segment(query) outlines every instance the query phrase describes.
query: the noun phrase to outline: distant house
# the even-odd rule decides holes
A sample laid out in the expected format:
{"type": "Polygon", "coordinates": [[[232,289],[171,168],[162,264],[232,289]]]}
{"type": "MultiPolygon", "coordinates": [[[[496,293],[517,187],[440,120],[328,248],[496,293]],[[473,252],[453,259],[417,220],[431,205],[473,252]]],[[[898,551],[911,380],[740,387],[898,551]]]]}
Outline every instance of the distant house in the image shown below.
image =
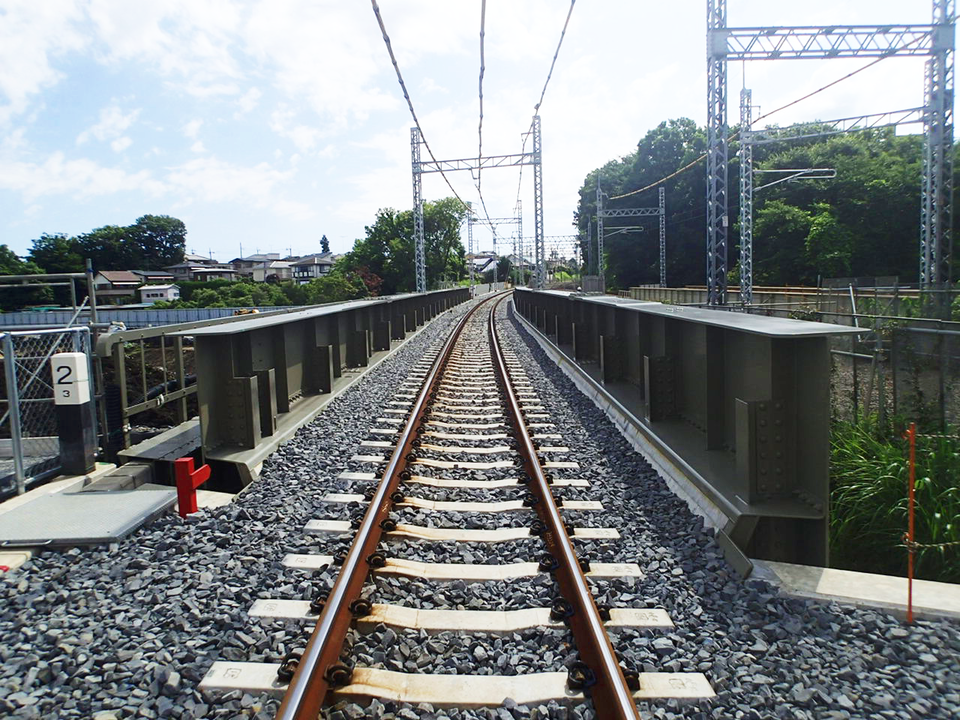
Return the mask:
{"type": "Polygon", "coordinates": [[[152,304],[158,301],[173,301],[180,298],[180,288],[175,284],[167,284],[165,285],[145,285],[139,288],[141,303],[148,304],[152,304]]]}
{"type": "Polygon", "coordinates": [[[254,275],[253,269],[262,264],[280,260],[280,253],[267,253],[265,254],[256,254],[241,258],[233,258],[229,263],[239,276],[249,277],[254,275]]]}
{"type": "Polygon", "coordinates": [[[256,282],[276,282],[291,279],[293,271],[291,263],[279,260],[269,261],[253,266],[251,277],[256,282]]]}
{"type": "Polygon", "coordinates": [[[498,259],[496,255],[492,253],[479,253],[472,255],[468,255],[467,259],[473,266],[475,273],[482,273],[492,269],[496,263],[498,259]]]}
{"type": "Polygon", "coordinates": [[[174,282],[174,276],[169,272],[161,270],[131,270],[130,272],[139,277],[142,283],[168,284],[174,282]]]}
{"type": "Polygon", "coordinates": [[[209,257],[189,253],[185,253],[184,258],[182,262],[187,263],[203,265],[215,265],[219,264],[217,261],[209,257]]]}
{"type": "Polygon", "coordinates": [[[142,283],[141,278],[129,271],[99,271],[94,278],[94,285],[97,295],[98,304],[121,304],[135,297],[136,288],[142,283]]]}
{"type": "Polygon", "coordinates": [[[231,265],[211,264],[204,264],[188,262],[183,262],[165,268],[177,282],[188,281],[206,281],[218,279],[236,280],[236,272],[231,265]]]}
{"type": "Polygon", "coordinates": [[[291,263],[292,271],[292,277],[300,284],[304,284],[309,282],[314,279],[327,275],[332,270],[334,263],[334,258],[332,253],[320,253],[303,257],[291,263]]]}

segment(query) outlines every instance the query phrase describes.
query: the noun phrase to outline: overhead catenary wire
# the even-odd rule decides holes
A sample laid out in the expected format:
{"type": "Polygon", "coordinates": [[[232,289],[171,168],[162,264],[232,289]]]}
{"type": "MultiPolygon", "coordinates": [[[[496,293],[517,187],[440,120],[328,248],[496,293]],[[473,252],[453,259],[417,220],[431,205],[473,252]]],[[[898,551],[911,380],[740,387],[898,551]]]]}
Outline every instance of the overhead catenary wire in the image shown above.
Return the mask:
{"type": "MultiPolygon", "coordinates": [[[[758,122],[808,99],[870,68],[889,57],[890,56],[882,56],[851,72],[809,93],[759,116],[753,120],[753,124],[758,122]]],[[[707,153],[704,153],[697,158],[670,174],[641,188],[609,198],[611,201],[636,195],[656,187],[676,177],[686,171],[694,167],[707,158],[707,153]]],[[[728,136],[728,142],[736,140],[739,136],[741,130],[737,130],[728,136]]],[[[922,38],[918,38],[908,43],[905,48],[916,43],[922,38]]]]}
{"type": "Polygon", "coordinates": [[[482,0],[481,7],[480,32],[480,66],[478,87],[479,93],[478,153],[478,165],[476,178],[474,179],[482,210],[488,226],[493,234],[494,247],[496,247],[498,237],[496,227],[491,220],[482,191],[481,179],[482,169],[482,138],[483,116],[483,83],[485,71],[485,54],[484,50],[485,36],[485,22],[486,0],[482,0]]]}
{"type": "MultiPolygon", "coordinates": [[[[548,72],[540,97],[534,108],[535,114],[538,113],[543,102],[547,88],[551,79],[568,26],[575,6],[576,0],[571,0],[571,2],[548,72]]],[[[521,151],[521,155],[525,152],[525,148],[527,140],[533,130],[532,120],[530,128],[524,135],[521,151]]],[[[519,173],[517,199],[519,204],[522,182],[523,166],[521,164],[519,173]]]]}
{"type": "MultiPolygon", "coordinates": [[[[482,140],[483,120],[483,83],[485,71],[484,40],[485,42],[485,22],[486,0],[482,0],[481,7],[480,34],[480,59],[479,82],[479,112],[478,135],[478,159],[482,160],[482,150],[483,144],[482,140]]],[[[481,183],[481,176],[482,168],[478,167],[477,178],[478,193],[480,191],[481,183]]]]}
{"type": "MultiPolygon", "coordinates": [[[[397,61],[378,5],[377,0],[371,0],[372,7],[378,22],[388,52],[411,115],[420,134],[420,138],[432,161],[436,163],[436,158],[428,143],[408,92],[397,61]]],[[[464,208],[469,207],[456,190],[441,168],[440,174],[454,195],[464,208]]]]}

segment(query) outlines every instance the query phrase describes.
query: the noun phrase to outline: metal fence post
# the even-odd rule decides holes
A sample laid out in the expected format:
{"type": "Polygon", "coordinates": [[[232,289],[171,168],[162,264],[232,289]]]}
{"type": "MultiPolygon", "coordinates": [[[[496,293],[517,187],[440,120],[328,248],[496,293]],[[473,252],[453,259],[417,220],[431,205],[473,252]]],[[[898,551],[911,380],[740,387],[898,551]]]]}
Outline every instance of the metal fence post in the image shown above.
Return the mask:
{"type": "Polygon", "coordinates": [[[25,493],[25,473],[22,452],[21,420],[19,402],[19,389],[17,385],[16,360],[15,350],[12,335],[4,334],[2,343],[7,387],[8,411],[17,495],[25,493]]]}

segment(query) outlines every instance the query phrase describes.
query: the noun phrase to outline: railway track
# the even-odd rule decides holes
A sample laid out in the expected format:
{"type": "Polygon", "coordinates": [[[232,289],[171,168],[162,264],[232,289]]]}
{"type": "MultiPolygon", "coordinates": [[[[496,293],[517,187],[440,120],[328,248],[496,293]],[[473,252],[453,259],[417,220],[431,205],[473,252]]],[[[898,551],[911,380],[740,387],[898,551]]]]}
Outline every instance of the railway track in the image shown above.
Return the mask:
{"type": "Polygon", "coordinates": [[[309,600],[270,598],[258,600],[248,614],[263,621],[297,621],[316,624],[304,649],[276,663],[215,662],[200,686],[208,691],[241,690],[284,695],[277,718],[312,720],[341,699],[368,703],[372,699],[438,707],[474,708],[512,703],[534,705],[555,701],[568,705],[592,705],[596,718],[639,718],[635,701],[659,698],[698,699],[714,695],[703,674],[647,672],[621,665],[607,628],[665,631],[674,627],[666,612],[629,602],[597,605],[590,584],[607,579],[640,577],[641,567],[632,563],[607,563],[577,554],[579,541],[615,542],[626,529],[603,527],[605,497],[579,477],[575,450],[563,444],[563,421],[547,414],[517,358],[500,343],[495,320],[503,295],[477,304],[432,356],[422,358],[375,422],[359,454],[352,459],[366,470],[341,475],[357,492],[327,494],[323,499],[352,519],[316,519],[306,524],[305,533],[352,537],[348,547],[333,555],[289,554],[282,561],[288,573],[318,572],[337,567],[332,589],[309,600]],[[462,638],[531,635],[543,642],[542,672],[519,672],[511,654],[491,652],[462,638]],[[366,633],[413,633],[422,640],[400,669],[389,669],[364,639],[366,633]],[[489,585],[513,596],[509,601],[487,592],[486,603],[445,603],[442,585],[489,585]],[[474,673],[452,672],[448,666],[425,672],[456,636],[457,646],[474,647],[474,673]],[[403,600],[419,593],[415,606],[403,600]]]}

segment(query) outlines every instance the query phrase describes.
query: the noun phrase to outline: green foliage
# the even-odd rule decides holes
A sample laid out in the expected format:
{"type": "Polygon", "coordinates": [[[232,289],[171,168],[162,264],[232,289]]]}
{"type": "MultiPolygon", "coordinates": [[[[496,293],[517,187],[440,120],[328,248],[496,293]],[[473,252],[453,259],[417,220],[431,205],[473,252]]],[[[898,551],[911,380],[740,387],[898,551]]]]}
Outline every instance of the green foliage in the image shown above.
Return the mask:
{"type": "Polygon", "coordinates": [[[155,303],[154,307],[158,309],[178,308],[227,307],[264,307],[301,305],[310,303],[309,297],[303,286],[298,286],[292,280],[279,283],[259,283],[247,279],[238,281],[216,280],[206,282],[186,281],[178,283],[182,294],[178,301],[155,303]]]}
{"type": "MultiPolygon", "coordinates": [[[[833,428],[831,451],[831,564],[842,568],[896,575],[904,575],[908,556],[902,540],[907,526],[908,444],[893,427],[885,427],[873,417],[856,423],[836,422],[833,428]]],[[[922,544],[940,544],[960,541],[960,490],[955,481],[960,474],[960,447],[954,437],[919,437],[916,443],[916,541],[922,544]]],[[[960,582],[960,546],[918,549],[916,569],[917,577],[946,582],[960,582]]]]}
{"type": "Polygon", "coordinates": [[[285,281],[278,283],[259,283],[248,279],[235,281],[217,280],[206,282],[183,282],[177,284],[181,289],[181,297],[178,301],[154,303],[156,309],[181,308],[226,307],[263,307],[308,305],[356,299],[367,296],[366,288],[361,277],[355,273],[346,273],[335,270],[328,275],[314,280],[301,286],[293,281],[285,281]]]}
{"type": "MultiPolygon", "coordinates": [[[[697,159],[706,149],[706,132],[689,119],[682,118],[663,122],[644,136],[638,143],[636,151],[618,160],[613,160],[588,174],[580,191],[580,200],[573,219],[582,243],[582,257],[587,259],[588,272],[596,272],[596,189],[599,175],[604,192],[614,196],[645,187],[697,159]],[[586,243],[588,221],[592,226],[590,245],[586,243]]],[[[704,221],[705,183],[701,166],[683,173],[665,183],[667,218],[667,277],[670,284],[703,283],[705,275],[704,221]]],[[[654,283],[659,281],[659,261],[658,222],[656,217],[648,219],[605,220],[605,267],[608,288],[654,283]],[[645,230],[612,235],[611,231],[626,225],[642,225],[645,230]]],[[[659,190],[655,187],[641,193],[618,200],[606,199],[605,208],[657,207],[659,190]]]]}
{"type": "Polygon", "coordinates": [[[336,269],[330,273],[322,277],[313,280],[304,286],[308,299],[309,304],[319,304],[357,299],[367,296],[367,289],[360,275],[336,269]]]}
{"type": "Polygon", "coordinates": [[[326,253],[330,252],[330,247],[328,238],[324,235],[323,235],[320,242],[321,248],[321,253],[326,253]]]}
{"type": "MultiPolygon", "coordinates": [[[[25,306],[47,303],[52,300],[51,288],[34,288],[30,289],[12,288],[0,289],[0,310],[7,311],[19,309],[25,306]]],[[[3,244],[0,248],[0,275],[31,275],[44,272],[34,263],[20,259],[7,245],[3,244]]]]}
{"type": "MultiPolygon", "coordinates": [[[[401,211],[388,208],[379,210],[374,224],[365,228],[366,237],[355,241],[354,248],[339,261],[338,268],[345,276],[352,272],[362,276],[370,294],[388,295],[415,290],[414,255],[414,220],[412,211],[401,211]]],[[[445,198],[432,203],[424,203],[424,239],[427,281],[432,285],[443,279],[458,280],[464,276],[466,268],[464,248],[460,240],[460,227],[466,216],[465,210],[455,198],[445,198]]]]}
{"type": "Polygon", "coordinates": [[[91,258],[95,271],[108,270],[159,269],[181,262],[184,258],[186,227],[181,220],[165,215],[143,215],[132,225],[124,227],[113,225],[101,227],[76,237],[68,237],[62,234],[51,235],[44,233],[40,238],[33,240],[29,257],[47,273],[67,272],[84,272],[84,258],[91,258]]]}
{"type": "Polygon", "coordinates": [[[84,272],[85,268],[83,255],[75,238],[70,238],[61,233],[51,235],[44,232],[40,238],[32,241],[32,247],[29,253],[30,260],[43,269],[44,273],[63,273],[84,272]]]}
{"type": "MultiPolygon", "coordinates": [[[[853,275],[900,276],[904,282],[914,282],[918,274],[921,159],[921,137],[896,135],[891,129],[884,129],[754,147],[755,166],[758,170],[813,167],[837,169],[833,179],[781,183],[756,193],[754,208],[754,279],[756,284],[816,284],[818,278],[853,275]]],[[[584,180],[574,223],[585,243],[588,218],[593,227],[593,245],[596,241],[596,190],[598,174],[604,190],[612,197],[648,186],[700,157],[706,148],[705,131],[688,118],[665,121],[642,137],[633,153],[589,173],[584,180]]],[[[665,182],[667,219],[667,278],[670,285],[703,284],[705,276],[705,171],[701,163],[665,182]]],[[[607,287],[624,287],[658,282],[657,220],[628,219],[606,220],[605,259],[607,287]],[[610,234],[618,226],[644,224],[644,232],[610,234]]],[[[734,142],[729,173],[730,243],[729,262],[734,267],[738,253],[738,172],[734,142]]],[[[657,206],[656,186],[641,193],[605,203],[607,209],[657,206]]],[[[595,268],[594,248],[584,247],[583,257],[595,268]]],[[[729,279],[738,283],[736,272],[729,279]]]]}

